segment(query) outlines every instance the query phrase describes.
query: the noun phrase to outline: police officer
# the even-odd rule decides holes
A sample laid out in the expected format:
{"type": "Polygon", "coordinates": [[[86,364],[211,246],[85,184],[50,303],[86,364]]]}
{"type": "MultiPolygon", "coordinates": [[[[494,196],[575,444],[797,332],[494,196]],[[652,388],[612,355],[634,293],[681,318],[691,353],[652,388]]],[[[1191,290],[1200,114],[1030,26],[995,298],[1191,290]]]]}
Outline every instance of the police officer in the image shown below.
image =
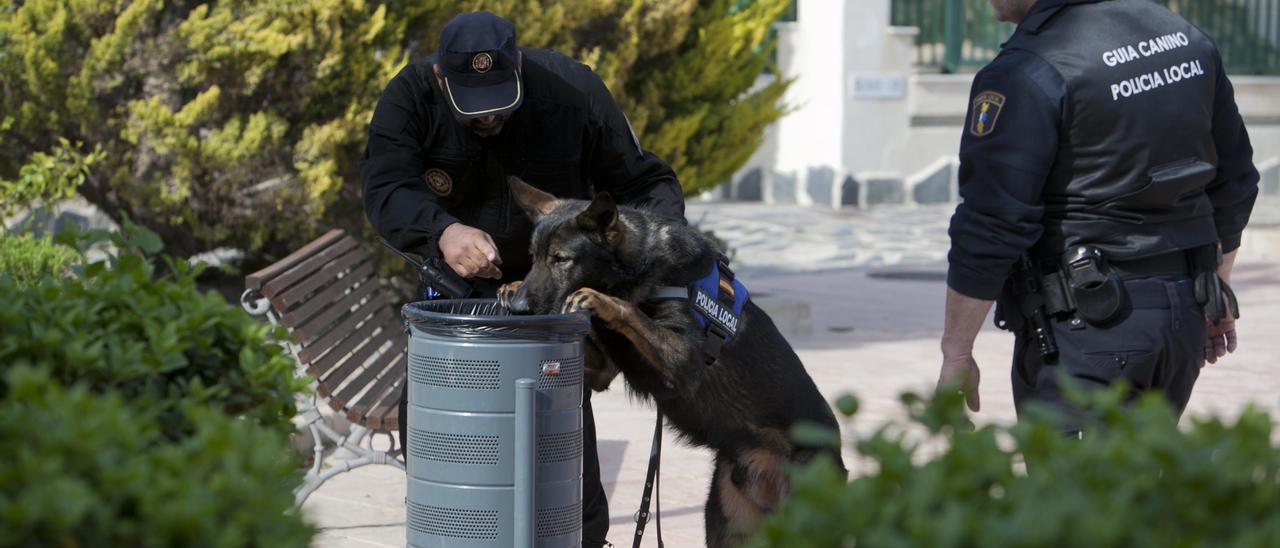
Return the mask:
{"type": "MultiPolygon", "coordinates": [[[[683,220],[684,206],[681,188],[670,166],[642,148],[603,82],[586,65],[549,51],[518,47],[513,23],[487,12],[461,13],[444,27],[436,53],[408,64],[387,86],[372,117],[367,147],[360,165],[366,212],[377,232],[399,249],[442,258],[485,296],[494,296],[500,284],[524,278],[530,268],[531,223],[511,195],[505,177],[513,175],[561,198],[588,198],[595,192],[608,190],[619,202],[683,220]]],[[[603,546],[608,526],[608,510],[600,480],[593,418],[588,391],[584,403],[584,546],[603,546]]]]}
{"type": "Polygon", "coordinates": [[[1000,20],[1019,24],[999,55],[975,76],[960,154],[960,203],[951,221],[948,284],[939,386],[960,386],[972,411],[979,410],[979,369],[972,355],[973,341],[994,300],[999,297],[998,321],[1017,332],[1012,371],[1015,404],[1021,417],[1031,401],[1060,410],[1065,432],[1079,432],[1088,420],[1086,412],[1064,401],[1060,378],[1069,378],[1088,389],[1126,380],[1136,393],[1160,390],[1179,412],[1184,409],[1201,367],[1236,349],[1232,295],[1225,284],[1257,193],[1258,174],[1252,162],[1252,149],[1219,55],[1212,40],[1182,18],[1147,0],[990,0],[1000,20]]]}

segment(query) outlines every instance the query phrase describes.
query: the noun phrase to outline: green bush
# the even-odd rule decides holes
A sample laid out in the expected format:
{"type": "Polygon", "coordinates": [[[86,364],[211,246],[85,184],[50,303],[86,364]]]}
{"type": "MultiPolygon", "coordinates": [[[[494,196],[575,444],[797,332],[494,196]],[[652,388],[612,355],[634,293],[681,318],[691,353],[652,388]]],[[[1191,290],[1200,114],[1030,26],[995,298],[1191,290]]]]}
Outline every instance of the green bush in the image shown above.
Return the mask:
{"type": "Polygon", "coordinates": [[[799,547],[874,546],[880,547],[1069,546],[1273,546],[1280,537],[1280,450],[1272,441],[1272,422],[1266,414],[1250,407],[1234,422],[1194,418],[1180,431],[1175,415],[1161,398],[1149,395],[1130,407],[1122,407],[1123,387],[1091,397],[1100,421],[1083,439],[1065,438],[1047,417],[1012,427],[987,426],[969,432],[959,395],[943,395],[928,403],[912,395],[903,396],[918,431],[927,430],[928,436],[907,436],[901,426],[890,425],[854,443],[860,458],[871,460],[873,470],[850,481],[828,461],[821,461],[794,472],[791,498],[762,525],[750,545],[799,547]],[[921,449],[944,444],[942,451],[921,449]]]}
{"type": "Polygon", "coordinates": [[[258,425],[193,405],[189,411],[190,435],[177,442],[167,439],[156,415],[114,393],[98,394],[82,383],[66,390],[45,371],[26,367],[8,367],[2,378],[8,390],[0,406],[0,514],[0,546],[307,546],[314,532],[293,507],[292,488],[299,484],[299,473],[282,436],[258,425]]]}
{"type": "MultiPolygon", "coordinates": [[[[0,273],[0,370],[22,365],[44,368],[67,387],[78,382],[98,391],[114,390],[135,404],[158,407],[166,435],[177,440],[194,428],[186,411],[190,403],[210,405],[229,415],[248,418],[259,425],[281,432],[292,431],[290,420],[295,411],[294,394],[305,389],[305,382],[293,376],[293,362],[268,338],[271,329],[213,293],[201,293],[194,283],[199,271],[178,260],[168,263],[168,273],[157,278],[149,258],[128,250],[110,262],[96,262],[83,268],[82,276],[44,279],[27,287],[0,273]]],[[[145,233],[117,239],[117,245],[136,240],[155,250],[159,244],[154,234],[145,233]]],[[[0,381],[0,398],[8,388],[0,381]]]]}
{"type": "Polygon", "coordinates": [[[0,211],[66,196],[75,191],[111,216],[123,211],[161,235],[170,253],[182,257],[223,246],[244,249],[252,262],[281,257],[333,225],[357,234],[366,227],[356,162],[365,144],[369,118],[384,87],[408,61],[434,49],[441,26],[460,9],[489,9],[516,21],[522,45],[554,48],[593,66],[613,92],[645,146],[671,163],[690,194],[720,183],[744,164],[763,139],[764,128],[784,114],[785,80],[755,86],[772,50],[769,27],[787,7],[788,0],[593,0],[585,3],[512,0],[421,1],[265,0],[190,2],[80,0],[3,0],[0,9],[0,211]]]}
{"type": "Polygon", "coordinates": [[[25,287],[47,278],[64,276],[69,273],[69,267],[79,257],[75,250],[55,243],[49,239],[36,237],[26,234],[0,236],[0,272],[9,274],[18,286],[25,287]]]}

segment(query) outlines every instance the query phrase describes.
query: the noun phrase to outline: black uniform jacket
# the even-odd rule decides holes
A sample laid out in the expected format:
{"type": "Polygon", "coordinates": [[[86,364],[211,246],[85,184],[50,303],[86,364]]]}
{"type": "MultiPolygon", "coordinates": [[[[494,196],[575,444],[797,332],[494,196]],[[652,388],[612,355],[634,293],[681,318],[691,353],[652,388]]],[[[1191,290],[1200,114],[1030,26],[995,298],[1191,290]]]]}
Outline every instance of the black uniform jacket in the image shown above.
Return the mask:
{"type": "Polygon", "coordinates": [[[997,58],[975,75],[960,153],[959,185],[963,201],[951,220],[948,286],[964,295],[989,300],[996,297],[1020,252],[1031,250],[1036,257],[1054,259],[1069,246],[1092,244],[1113,260],[1135,260],[1220,242],[1227,253],[1238,246],[1256,196],[1259,177],[1252,161],[1252,148],[1213,40],[1167,9],[1144,0],[1038,0],[997,58]]]}
{"type": "Polygon", "coordinates": [[[410,63],[387,86],[377,105],[371,122],[367,147],[360,164],[366,213],[377,232],[399,249],[438,257],[438,237],[448,225],[459,222],[488,232],[498,245],[505,281],[523,278],[529,268],[530,221],[512,198],[505,179],[510,174],[561,198],[588,198],[596,192],[609,191],[620,204],[647,209],[672,218],[683,219],[684,205],[681,188],[669,164],[643,149],[602,81],[586,66],[552,51],[521,48],[524,101],[497,136],[482,138],[457,122],[433,74],[434,54],[410,63]]]}

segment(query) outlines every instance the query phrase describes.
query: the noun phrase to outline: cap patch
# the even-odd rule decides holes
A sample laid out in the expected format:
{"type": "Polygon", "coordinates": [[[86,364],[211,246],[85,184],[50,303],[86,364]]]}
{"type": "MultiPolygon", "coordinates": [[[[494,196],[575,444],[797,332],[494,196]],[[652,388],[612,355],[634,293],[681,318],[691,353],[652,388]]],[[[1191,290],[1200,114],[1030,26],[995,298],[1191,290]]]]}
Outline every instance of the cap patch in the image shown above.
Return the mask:
{"type": "Polygon", "coordinates": [[[450,195],[452,188],[452,178],[444,171],[437,168],[431,168],[426,171],[424,175],[424,179],[430,189],[438,195],[444,197],[450,195]]]}
{"type": "Polygon", "coordinates": [[[477,54],[472,59],[471,66],[477,73],[486,73],[493,67],[493,58],[488,52],[482,52],[477,54]]]}
{"type": "Polygon", "coordinates": [[[993,91],[985,91],[977,94],[972,104],[970,132],[973,136],[982,137],[987,136],[993,132],[1000,113],[1007,98],[1003,94],[993,91]]]}

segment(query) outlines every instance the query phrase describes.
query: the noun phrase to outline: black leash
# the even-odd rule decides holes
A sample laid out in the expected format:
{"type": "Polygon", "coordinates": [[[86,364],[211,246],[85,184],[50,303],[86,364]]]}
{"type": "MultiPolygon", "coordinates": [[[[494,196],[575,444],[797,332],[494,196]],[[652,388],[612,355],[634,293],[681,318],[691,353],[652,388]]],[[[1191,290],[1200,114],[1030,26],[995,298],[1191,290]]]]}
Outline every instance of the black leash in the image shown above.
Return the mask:
{"type": "Polygon", "coordinates": [[[647,474],[640,508],[636,514],[635,519],[637,525],[632,548],[639,548],[650,513],[649,510],[651,499],[654,503],[655,531],[659,548],[664,548],[661,534],[660,513],[660,482],[659,478],[663,420],[661,411],[658,411],[647,474]]]}

